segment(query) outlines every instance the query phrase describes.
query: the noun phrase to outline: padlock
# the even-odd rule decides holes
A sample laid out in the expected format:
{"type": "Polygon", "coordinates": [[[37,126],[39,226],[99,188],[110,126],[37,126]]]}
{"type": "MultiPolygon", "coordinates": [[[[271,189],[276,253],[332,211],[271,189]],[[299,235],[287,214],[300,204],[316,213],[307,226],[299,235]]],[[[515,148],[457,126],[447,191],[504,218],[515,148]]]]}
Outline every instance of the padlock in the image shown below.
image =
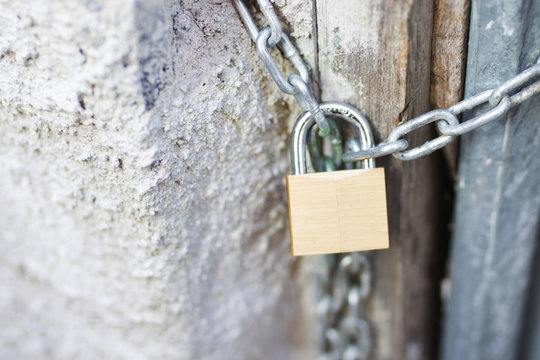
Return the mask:
{"type": "MultiPolygon", "coordinates": [[[[306,158],[306,145],[308,132],[315,123],[311,113],[304,113],[296,122],[291,135],[291,175],[287,175],[287,185],[289,209],[289,220],[292,256],[305,255],[338,253],[389,248],[386,200],[385,177],[384,168],[374,168],[374,158],[361,161],[363,169],[333,171],[329,172],[307,173],[306,158]]],[[[320,109],[326,117],[347,122],[352,125],[357,135],[361,148],[373,147],[373,136],[367,119],[356,109],[346,104],[332,102],[320,104],[320,109]]]]}

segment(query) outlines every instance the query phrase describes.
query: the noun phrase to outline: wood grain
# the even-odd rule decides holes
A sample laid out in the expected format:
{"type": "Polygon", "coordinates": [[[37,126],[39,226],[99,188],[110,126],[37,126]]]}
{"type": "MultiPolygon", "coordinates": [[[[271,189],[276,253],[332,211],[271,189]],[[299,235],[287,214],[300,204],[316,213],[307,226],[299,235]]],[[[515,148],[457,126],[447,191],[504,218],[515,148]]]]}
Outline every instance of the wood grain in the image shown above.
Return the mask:
{"type": "Polygon", "coordinates": [[[370,250],[388,248],[388,231],[384,171],[383,167],[373,169],[350,170],[287,176],[287,184],[289,204],[289,219],[291,238],[291,248],[293,256],[304,255],[324,254],[370,250]]]}
{"type": "MultiPolygon", "coordinates": [[[[444,343],[441,355],[442,360],[467,360],[486,359],[495,360],[540,359],[540,354],[526,354],[524,340],[531,335],[530,328],[522,326],[533,319],[533,314],[526,312],[525,303],[528,284],[538,283],[539,279],[531,278],[531,268],[535,248],[539,249],[540,231],[540,136],[538,125],[540,110],[540,99],[536,97],[516,107],[505,116],[461,138],[461,153],[459,161],[459,185],[456,196],[452,257],[450,264],[451,290],[445,313],[444,343]]],[[[540,54],[540,1],[483,0],[472,2],[465,93],[467,97],[497,86],[505,79],[509,79],[536,62],[540,54]]],[[[479,110],[465,117],[479,115],[479,110]]]]}
{"type": "MultiPolygon", "coordinates": [[[[469,24],[470,0],[435,0],[434,5],[432,45],[431,55],[432,59],[430,93],[430,104],[433,109],[447,108],[461,100],[463,96],[469,24]]],[[[448,164],[449,172],[454,180],[457,176],[457,157],[459,145],[458,139],[442,149],[448,164]]]]}
{"type": "MultiPolygon", "coordinates": [[[[324,100],[345,101],[358,107],[371,121],[377,141],[384,140],[395,126],[430,109],[429,97],[430,89],[433,2],[426,0],[409,1],[387,0],[355,1],[336,0],[317,0],[317,15],[322,96],[324,100]]],[[[390,249],[371,254],[374,266],[374,288],[366,309],[366,317],[373,326],[374,338],[373,360],[426,360],[436,358],[440,311],[439,281],[445,265],[440,256],[448,235],[446,230],[451,204],[445,201],[444,194],[449,191],[441,151],[424,158],[405,163],[388,156],[377,162],[386,168],[390,245],[390,249]]],[[[432,128],[424,128],[410,134],[407,138],[412,147],[422,143],[436,135],[432,128]]]]}

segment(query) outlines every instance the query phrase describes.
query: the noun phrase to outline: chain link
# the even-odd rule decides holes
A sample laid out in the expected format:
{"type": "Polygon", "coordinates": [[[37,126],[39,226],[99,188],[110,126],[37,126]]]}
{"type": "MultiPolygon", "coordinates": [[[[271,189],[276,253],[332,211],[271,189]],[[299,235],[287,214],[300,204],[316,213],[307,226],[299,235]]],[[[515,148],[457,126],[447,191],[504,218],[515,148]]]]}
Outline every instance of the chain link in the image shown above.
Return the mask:
{"type": "Polygon", "coordinates": [[[371,263],[366,255],[359,253],[351,253],[349,254],[327,255],[324,262],[319,271],[318,282],[319,295],[318,308],[318,314],[322,325],[320,337],[321,349],[320,360],[338,360],[342,359],[359,360],[365,360],[369,358],[372,352],[372,334],[371,327],[365,318],[364,301],[370,296],[372,278],[371,263]]]}
{"type": "Polygon", "coordinates": [[[261,11],[267,20],[269,24],[271,31],[271,35],[268,40],[268,45],[272,47],[277,45],[281,41],[283,34],[281,26],[278,18],[275,12],[272,4],[270,0],[257,0],[261,11]]]}
{"type": "Polygon", "coordinates": [[[505,116],[511,108],[523,102],[540,93],[540,58],[537,63],[494,89],[485,91],[459,102],[445,110],[434,110],[405,122],[392,130],[386,141],[374,147],[355,151],[346,152],[342,160],[348,162],[379,157],[391,154],[399,160],[412,160],[429,154],[443,147],[454,140],[456,136],[462,135],[505,116]],[[403,136],[432,122],[436,122],[441,135],[438,137],[412,149],[408,149],[409,145],[403,136]],[[484,105],[483,112],[461,123],[456,119],[458,115],[476,108],[484,105]]]}
{"type": "MultiPolygon", "coordinates": [[[[449,126],[454,126],[460,124],[455,115],[447,111],[441,110],[435,110],[422,115],[407,122],[399,126],[392,130],[388,138],[388,143],[395,143],[403,136],[419,128],[436,121],[440,123],[442,121],[446,122],[449,126]]],[[[445,135],[443,135],[431,140],[416,148],[404,151],[394,152],[394,156],[401,160],[411,160],[430,153],[443,147],[453,141],[453,137],[445,135]]]]}
{"type": "Polygon", "coordinates": [[[256,44],[258,54],[265,65],[271,77],[282,91],[288,94],[295,95],[296,99],[303,111],[311,113],[317,123],[319,131],[318,134],[322,137],[328,136],[330,132],[330,126],[324,115],[320,110],[319,103],[316,99],[310,87],[310,72],[306,64],[301,57],[297,49],[283,30],[270,0],[257,0],[259,7],[270,26],[263,28],[260,32],[243,1],[239,0],[232,1],[250,36],[256,44]],[[270,49],[276,46],[279,48],[284,56],[293,64],[298,74],[291,75],[287,78],[279,68],[271,54],[270,49]]]}
{"type": "Polygon", "coordinates": [[[320,138],[316,135],[316,130],[314,129],[308,132],[308,147],[312,165],[316,172],[327,171],[334,171],[341,168],[343,165],[342,156],[343,158],[343,146],[341,133],[337,125],[333,119],[329,118],[327,120],[330,126],[330,133],[327,138],[332,151],[332,157],[325,155],[322,147],[325,145],[318,142],[320,138]]]}

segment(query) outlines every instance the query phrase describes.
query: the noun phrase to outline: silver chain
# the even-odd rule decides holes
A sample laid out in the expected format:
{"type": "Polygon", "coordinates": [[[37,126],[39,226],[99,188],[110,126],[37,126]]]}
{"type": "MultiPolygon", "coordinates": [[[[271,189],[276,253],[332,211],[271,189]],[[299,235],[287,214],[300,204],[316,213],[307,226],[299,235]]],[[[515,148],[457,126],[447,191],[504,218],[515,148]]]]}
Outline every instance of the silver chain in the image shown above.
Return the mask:
{"type": "Polygon", "coordinates": [[[294,95],[300,106],[304,111],[312,114],[318,126],[320,136],[325,138],[330,132],[330,127],[324,115],[320,110],[319,103],[315,97],[310,87],[310,72],[308,67],[300,55],[297,49],[283,30],[270,0],[257,0],[259,7],[269,24],[269,26],[259,30],[243,1],[239,0],[233,0],[233,3],[251,38],[256,44],[257,51],[272,78],[281,90],[286,93],[294,95]],[[290,75],[287,79],[279,68],[271,54],[270,49],[277,46],[283,54],[293,65],[298,73],[290,75]]]}
{"type": "Polygon", "coordinates": [[[492,122],[505,116],[511,108],[540,93],[540,58],[536,64],[530,67],[496,88],[482,92],[459,102],[445,110],[434,110],[412,119],[398,126],[391,131],[386,141],[374,147],[352,152],[344,153],[343,161],[356,161],[369,158],[375,158],[391,154],[399,160],[412,160],[431,153],[443,147],[453,141],[456,136],[466,134],[479,127],[492,122]],[[417,147],[410,149],[407,141],[401,137],[432,122],[437,122],[437,127],[442,135],[417,147]],[[460,123],[457,116],[465,112],[483,105],[482,112],[466,121],[460,123]]]}
{"type": "MultiPolygon", "coordinates": [[[[365,255],[356,253],[323,256],[325,260],[318,272],[318,286],[319,292],[317,312],[321,322],[320,347],[320,360],[366,360],[370,356],[372,347],[372,337],[370,324],[364,319],[364,300],[370,295],[372,278],[370,262],[365,255]]],[[[281,90],[294,95],[303,110],[312,114],[319,129],[319,135],[323,137],[330,134],[330,125],[320,110],[319,105],[310,87],[310,71],[300,56],[298,51],[284,32],[269,0],[258,0],[259,8],[270,25],[259,31],[245,4],[239,0],[232,0],[250,36],[256,44],[258,54],[267,68],[271,76],[281,90]],[[290,60],[298,73],[285,78],[270,53],[270,48],[276,46],[281,50],[286,58],[290,60]]],[[[355,139],[349,139],[346,146],[347,150],[359,150],[360,146],[355,139]]]]}
{"type": "MultiPolygon", "coordinates": [[[[317,312],[321,326],[319,338],[320,350],[319,360],[368,360],[372,354],[373,338],[371,327],[366,318],[364,303],[371,293],[373,279],[370,259],[365,253],[356,253],[326,255],[318,271],[317,287],[319,291],[317,312]]],[[[356,151],[361,148],[359,139],[351,138],[345,142],[345,151],[356,151]]],[[[363,162],[347,163],[346,169],[363,168],[370,165],[363,162]]]]}
{"type": "MultiPolygon", "coordinates": [[[[394,128],[386,140],[378,145],[370,148],[362,149],[352,139],[348,140],[342,160],[350,163],[392,154],[396,158],[402,160],[412,160],[431,153],[445,146],[454,140],[456,136],[462,135],[505,116],[511,108],[540,93],[540,58],[537,63],[496,88],[482,92],[443,110],[434,110],[414,118],[394,128]],[[402,138],[407,134],[435,122],[442,135],[410,150],[408,141],[402,138]],[[460,123],[458,117],[461,113],[481,107],[482,112],[468,120],[460,123]]],[[[349,254],[327,255],[323,264],[318,271],[318,282],[319,296],[317,312],[321,322],[321,360],[366,360],[371,356],[373,340],[371,328],[365,318],[364,309],[364,302],[371,292],[372,274],[369,258],[359,252],[349,254]]],[[[260,10],[270,25],[260,31],[242,0],[232,0],[234,5],[250,36],[256,44],[257,51],[272,78],[283,92],[294,95],[302,109],[313,116],[319,129],[319,136],[324,137],[330,134],[330,125],[320,109],[310,85],[310,70],[289,38],[283,30],[270,0],[257,0],[260,10]],[[291,62],[298,73],[286,77],[278,67],[270,52],[276,45],[285,57],[291,62]]],[[[352,168],[353,164],[345,167],[352,168]]]]}
{"type": "Polygon", "coordinates": [[[350,253],[349,254],[327,255],[319,271],[318,282],[319,295],[317,312],[322,325],[320,331],[320,360],[365,360],[370,357],[372,350],[372,340],[371,327],[365,318],[364,307],[364,302],[371,292],[372,275],[370,261],[363,253],[350,253]]]}
{"type": "MultiPolygon", "coordinates": [[[[540,58],[537,63],[504,83],[495,89],[484,91],[443,110],[434,110],[414,118],[394,128],[385,141],[376,146],[343,154],[343,161],[350,162],[389,155],[391,154],[399,160],[412,160],[429,154],[445,146],[454,140],[456,136],[462,135],[505,116],[511,108],[540,93],[540,58]],[[442,135],[410,150],[408,141],[403,136],[435,121],[442,135]],[[458,115],[484,105],[481,113],[462,123],[458,119],[458,115]]],[[[329,132],[329,125],[319,108],[319,104],[310,88],[310,71],[296,48],[283,30],[270,0],[257,0],[260,9],[270,25],[259,31],[245,4],[240,0],[232,0],[251,37],[256,43],[258,53],[273,79],[281,90],[288,94],[293,94],[303,110],[311,113],[317,122],[320,136],[327,136],[329,132]],[[278,46],[286,58],[290,60],[298,72],[286,78],[277,65],[270,52],[270,48],[278,46]]]]}

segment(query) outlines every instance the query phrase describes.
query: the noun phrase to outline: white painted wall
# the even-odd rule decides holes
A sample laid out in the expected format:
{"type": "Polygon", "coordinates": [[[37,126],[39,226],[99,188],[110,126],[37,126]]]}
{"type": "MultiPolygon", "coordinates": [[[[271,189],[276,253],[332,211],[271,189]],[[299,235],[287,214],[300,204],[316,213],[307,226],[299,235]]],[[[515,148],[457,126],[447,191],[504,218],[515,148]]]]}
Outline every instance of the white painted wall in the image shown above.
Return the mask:
{"type": "MultiPolygon", "coordinates": [[[[305,263],[290,258],[284,177],[288,169],[288,128],[300,112],[291,97],[282,95],[269,78],[254,52],[254,47],[228,1],[137,1],[133,0],[23,1],[0,0],[0,247],[0,359],[278,359],[314,357],[313,294],[305,263]]],[[[291,31],[308,60],[312,53],[311,6],[299,0],[277,1],[282,16],[295,18],[291,31]]]]}

